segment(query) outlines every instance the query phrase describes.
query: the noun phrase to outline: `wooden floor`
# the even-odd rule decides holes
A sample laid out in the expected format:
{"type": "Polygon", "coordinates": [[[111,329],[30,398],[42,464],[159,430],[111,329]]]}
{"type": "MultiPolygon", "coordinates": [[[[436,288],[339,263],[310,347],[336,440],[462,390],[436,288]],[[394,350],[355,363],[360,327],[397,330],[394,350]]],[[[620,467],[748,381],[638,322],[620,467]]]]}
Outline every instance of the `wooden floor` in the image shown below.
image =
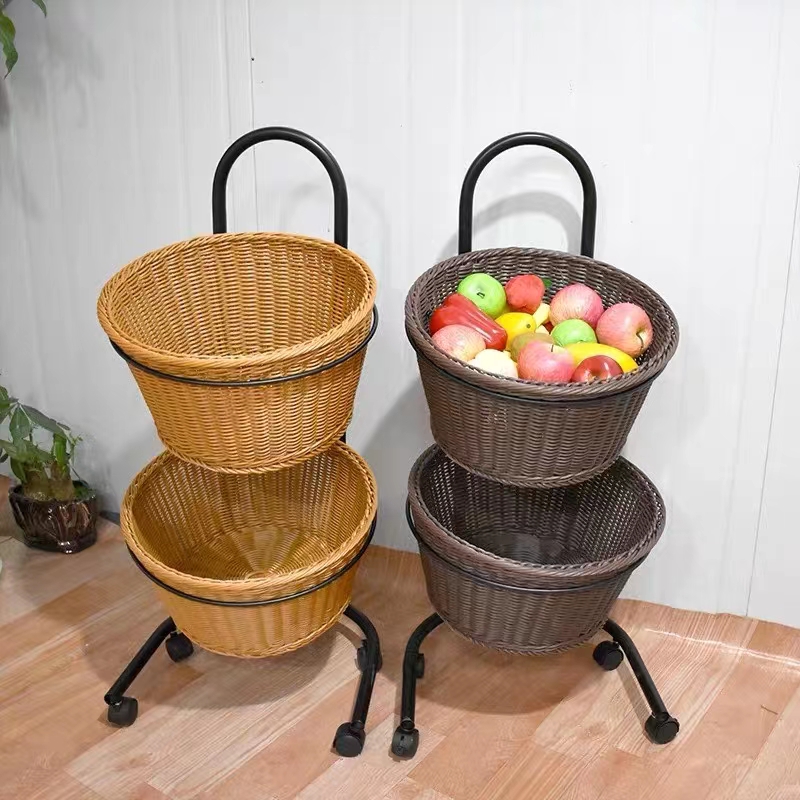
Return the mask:
{"type": "MultiPolygon", "coordinates": [[[[641,603],[619,602],[614,615],[633,634],[669,706],[683,726],[677,740],[663,748],[647,743],[641,729],[647,710],[627,666],[605,674],[593,664],[590,644],[559,657],[531,658],[502,655],[472,645],[442,627],[426,643],[427,675],[421,683],[416,719],[422,733],[420,751],[413,761],[396,761],[388,749],[397,720],[401,655],[408,632],[429,612],[417,556],[371,547],[359,574],[356,603],[372,617],[383,639],[384,668],[375,687],[365,752],[357,759],[340,759],[329,749],[335,727],[349,716],[357,679],[352,643],[342,626],[296,654],[272,660],[242,661],[198,651],[188,662],[173,664],[161,649],[133,686],[141,711],[134,727],[116,730],[106,723],[102,696],[142,640],[164,616],[149,586],[128,559],[116,528],[105,522],[99,544],[84,553],[68,557],[31,551],[14,539],[0,540],[0,556],[5,562],[0,581],[0,797],[18,800],[162,800],[166,798],[269,800],[276,798],[504,799],[521,798],[749,800],[800,798],[800,631],[742,618],[689,613],[641,603]]],[[[7,509],[3,509],[2,535],[9,532],[7,509]]]]}

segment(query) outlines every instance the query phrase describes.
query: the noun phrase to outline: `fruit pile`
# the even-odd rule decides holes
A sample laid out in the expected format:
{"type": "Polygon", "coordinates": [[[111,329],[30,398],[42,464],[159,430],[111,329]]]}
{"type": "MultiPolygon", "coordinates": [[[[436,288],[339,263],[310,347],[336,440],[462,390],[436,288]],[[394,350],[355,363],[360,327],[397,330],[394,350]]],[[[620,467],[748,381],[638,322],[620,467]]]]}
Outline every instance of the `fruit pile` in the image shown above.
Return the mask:
{"type": "Polygon", "coordinates": [[[545,281],[535,274],[516,275],[504,285],[487,273],[474,273],[462,279],[457,288],[432,314],[429,327],[433,342],[445,353],[487,372],[506,377],[541,382],[594,382],[608,379],[636,369],[636,358],[642,355],[651,343],[653,336],[652,324],[644,309],[634,303],[618,303],[604,309],[602,299],[590,286],[578,283],[561,288],[547,305],[543,300],[546,289],[545,281]]]}

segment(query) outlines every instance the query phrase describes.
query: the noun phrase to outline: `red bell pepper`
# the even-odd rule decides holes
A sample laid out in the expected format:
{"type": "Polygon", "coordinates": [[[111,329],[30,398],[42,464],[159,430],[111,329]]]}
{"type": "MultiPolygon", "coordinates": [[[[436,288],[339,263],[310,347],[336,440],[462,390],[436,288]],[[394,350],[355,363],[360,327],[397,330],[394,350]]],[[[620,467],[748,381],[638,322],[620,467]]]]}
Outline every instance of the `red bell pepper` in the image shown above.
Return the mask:
{"type": "Polygon", "coordinates": [[[507,342],[507,333],[504,328],[497,323],[466,297],[457,293],[453,293],[444,300],[441,306],[434,311],[429,321],[429,330],[432,335],[444,326],[456,324],[465,325],[478,331],[485,340],[487,349],[504,350],[507,342]]]}

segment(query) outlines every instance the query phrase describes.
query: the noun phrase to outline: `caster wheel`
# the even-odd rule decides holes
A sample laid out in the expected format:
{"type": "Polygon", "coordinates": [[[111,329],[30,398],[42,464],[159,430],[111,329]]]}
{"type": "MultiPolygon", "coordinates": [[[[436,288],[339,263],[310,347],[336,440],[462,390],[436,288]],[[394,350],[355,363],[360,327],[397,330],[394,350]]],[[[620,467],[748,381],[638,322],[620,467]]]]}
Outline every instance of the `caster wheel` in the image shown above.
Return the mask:
{"type": "Polygon", "coordinates": [[[171,660],[176,663],[184,660],[190,657],[193,653],[193,647],[192,643],[185,634],[179,633],[172,633],[166,641],[166,650],[171,660]]]}
{"type": "Polygon", "coordinates": [[[615,642],[608,640],[598,643],[593,652],[593,657],[597,664],[603,669],[607,671],[611,671],[617,669],[623,661],[624,655],[619,645],[615,642]]]}
{"type": "Polygon", "coordinates": [[[108,706],[107,716],[109,723],[117,726],[124,727],[132,725],[136,720],[138,713],[138,702],[135,698],[129,697],[122,697],[118,703],[108,706]]]}
{"type": "Polygon", "coordinates": [[[365,739],[365,732],[363,728],[357,727],[350,723],[344,723],[337,729],[333,744],[334,750],[341,756],[351,758],[360,755],[362,751],[365,739]]]}
{"type": "Polygon", "coordinates": [[[419,743],[419,731],[415,728],[407,730],[401,725],[395,730],[392,741],[391,750],[394,755],[403,758],[413,758],[417,751],[419,743]]]}
{"type": "Polygon", "coordinates": [[[415,677],[419,679],[423,678],[425,673],[425,658],[423,653],[418,653],[415,664],[415,677]]]}
{"type": "Polygon", "coordinates": [[[645,721],[645,730],[650,740],[657,744],[666,744],[674,740],[679,731],[680,726],[678,720],[666,713],[656,715],[652,715],[645,721]]]}
{"type": "MultiPolygon", "coordinates": [[[[366,670],[368,664],[367,649],[367,645],[365,641],[357,650],[357,664],[360,671],[363,672],[366,670]]],[[[382,655],[380,650],[378,650],[376,662],[376,672],[381,670],[383,665],[382,655]]]]}

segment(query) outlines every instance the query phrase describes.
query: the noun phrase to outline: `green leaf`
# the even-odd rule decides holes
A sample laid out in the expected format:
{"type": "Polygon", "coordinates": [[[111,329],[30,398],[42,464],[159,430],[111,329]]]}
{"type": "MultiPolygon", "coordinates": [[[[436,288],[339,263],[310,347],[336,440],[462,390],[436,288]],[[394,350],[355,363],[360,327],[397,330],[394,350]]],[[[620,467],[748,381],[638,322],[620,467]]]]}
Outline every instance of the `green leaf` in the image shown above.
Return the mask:
{"type": "Polygon", "coordinates": [[[54,457],[52,453],[41,448],[29,440],[22,440],[22,450],[25,456],[24,460],[27,462],[43,464],[50,464],[54,462],[54,457]]]}
{"type": "Polygon", "coordinates": [[[552,280],[548,278],[543,278],[542,281],[546,290],[548,290],[552,284],[552,280]]]}
{"type": "Polygon", "coordinates": [[[45,17],[47,16],[47,9],[44,0],[33,0],[33,1],[41,10],[45,17]]]}
{"type": "Polygon", "coordinates": [[[23,404],[22,407],[31,422],[55,435],[66,436],[67,427],[48,417],[34,408],[23,404]]]}
{"type": "Polygon", "coordinates": [[[25,483],[26,479],[25,471],[23,465],[15,459],[11,457],[10,464],[12,472],[17,478],[20,482],[25,483]]]}
{"type": "Polygon", "coordinates": [[[9,430],[13,441],[17,442],[30,436],[32,431],[31,421],[21,406],[17,406],[12,414],[9,426],[9,430]]]}
{"type": "Polygon", "coordinates": [[[0,440],[0,448],[11,457],[12,461],[17,460],[23,457],[22,451],[12,442],[4,440],[0,440]]]}
{"type": "Polygon", "coordinates": [[[11,406],[11,402],[9,398],[8,393],[5,387],[0,386],[0,424],[4,421],[10,410],[11,406]]]}
{"type": "Polygon", "coordinates": [[[0,10],[0,45],[2,45],[7,70],[6,75],[12,70],[18,59],[18,53],[14,43],[16,31],[13,22],[0,10]]]}
{"type": "Polygon", "coordinates": [[[56,464],[64,470],[68,470],[69,457],[67,449],[67,440],[65,436],[58,434],[54,434],[52,448],[51,452],[56,464]]]}

